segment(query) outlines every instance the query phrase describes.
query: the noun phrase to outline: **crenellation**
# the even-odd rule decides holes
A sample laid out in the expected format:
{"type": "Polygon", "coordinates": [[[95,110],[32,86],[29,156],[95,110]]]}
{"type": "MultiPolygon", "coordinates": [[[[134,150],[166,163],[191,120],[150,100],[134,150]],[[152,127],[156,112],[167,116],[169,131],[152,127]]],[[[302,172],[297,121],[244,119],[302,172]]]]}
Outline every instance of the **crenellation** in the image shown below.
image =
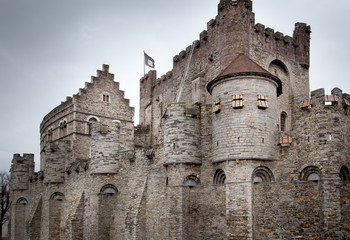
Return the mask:
{"type": "Polygon", "coordinates": [[[182,50],[179,54],[180,59],[181,58],[185,58],[186,56],[187,51],[186,50],[182,50]]]}
{"type": "Polygon", "coordinates": [[[201,32],[199,36],[201,42],[202,41],[207,41],[208,39],[208,32],[205,30],[201,32]]]}
{"type": "Polygon", "coordinates": [[[274,37],[275,39],[279,41],[283,40],[284,36],[281,32],[275,32],[274,37]]]}
{"type": "Polygon", "coordinates": [[[265,31],[265,26],[263,24],[257,23],[254,27],[255,31],[259,33],[264,33],[265,31]]]}
{"type": "Polygon", "coordinates": [[[265,36],[269,37],[274,36],[274,34],[275,30],[271,28],[267,27],[267,29],[266,27],[264,32],[265,36]]]}
{"type": "Polygon", "coordinates": [[[284,36],[283,40],[284,42],[285,43],[289,45],[293,42],[293,41],[292,37],[288,36],[284,36]]]}
{"type": "Polygon", "coordinates": [[[211,19],[207,24],[207,29],[211,28],[209,27],[214,27],[216,24],[216,20],[215,19],[211,19]]]}
{"type": "Polygon", "coordinates": [[[174,63],[178,63],[180,59],[179,55],[177,55],[173,57],[173,61],[174,63]]]}

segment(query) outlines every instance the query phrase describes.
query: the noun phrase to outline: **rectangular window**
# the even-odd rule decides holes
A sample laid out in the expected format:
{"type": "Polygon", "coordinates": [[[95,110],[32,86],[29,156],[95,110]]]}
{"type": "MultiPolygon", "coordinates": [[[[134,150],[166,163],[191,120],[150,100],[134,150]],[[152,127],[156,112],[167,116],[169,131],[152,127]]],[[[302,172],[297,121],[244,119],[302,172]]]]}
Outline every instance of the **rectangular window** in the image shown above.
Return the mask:
{"type": "Polygon", "coordinates": [[[212,112],[217,114],[218,113],[221,111],[221,103],[220,105],[221,101],[222,100],[218,99],[215,101],[215,106],[213,107],[213,111],[212,112]]]}
{"type": "Polygon", "coordinates": [[[244,106],[243,101],[243,95],[233,95],[232,100],[233,98],[232,107],[235,108],[242,108],[244,106]]]}
{"type": "Polygon", "coordinates": [[[257,104],[258,108],[263,109],[269,108],[268,107],[268,105],[267,96],[258,95],[257,97],[258,99],[257,104]]]}

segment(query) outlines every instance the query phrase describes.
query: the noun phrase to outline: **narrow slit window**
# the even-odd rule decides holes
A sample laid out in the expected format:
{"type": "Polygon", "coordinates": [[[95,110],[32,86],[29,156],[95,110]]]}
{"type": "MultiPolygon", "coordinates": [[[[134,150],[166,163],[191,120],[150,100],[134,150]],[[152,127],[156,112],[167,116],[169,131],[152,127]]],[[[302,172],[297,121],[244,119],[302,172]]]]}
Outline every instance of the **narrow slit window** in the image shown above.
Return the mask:
{"type": "Polygon", "coordinates": [[[258,108],[263,109],[269,108],[268,107],[268,105],[267,96],[258,95],[257,97],[258,99],[257,104],[258,108]]]}
{"type": "Polygon", "coordinates": [[[233,96],[232,100],[233,98],[232,107],[235,108],[243,108],[244,104],[243,103],[243,95],[233,95],[233,96]]]}
{"type": "Polygon", "coordinates": [[[286,131],[286,127],[287,115],[285,112],[282,112],[280,116],[280,127],[282,132],[286,131]]]}

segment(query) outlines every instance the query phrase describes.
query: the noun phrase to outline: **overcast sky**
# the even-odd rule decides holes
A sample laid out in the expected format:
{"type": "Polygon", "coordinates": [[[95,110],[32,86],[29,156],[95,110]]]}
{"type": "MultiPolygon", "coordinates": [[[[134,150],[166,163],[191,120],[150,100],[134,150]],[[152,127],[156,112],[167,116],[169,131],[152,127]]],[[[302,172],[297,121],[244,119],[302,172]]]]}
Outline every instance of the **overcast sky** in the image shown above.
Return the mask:
{"type": "MultiPolygon", "coordinates": [[[[207,22],[216,16],[218,0],[141,0],[126,1],[110,0],[0,0],[0,106],[1,112],[0,137],[0,170],[8,171],[14,153],[35,153],[36,171],[39,167],[39,125],[46,114],[69,96],[77,93],[97,70],[102,68],[102,64],[109,64],[112,72],[136,110],[135,124],[138,123],[139,93],[139,80],[143,74],[143,49],[155,60],[158,77],[172,69],[172,58],[200,37],[199,33],[206,29],[207,22]]],[[[253,5],[256,21],[292,37],[295,22],[304,22],[310,25],[312,30],[311,41],[310,89],[314,90],[323,87],[329,95],[332,87],[338,87],[350,94],[350,85],[347,71],[350,67],[349,30],[350,0],[254,0],[253,5]]]]}

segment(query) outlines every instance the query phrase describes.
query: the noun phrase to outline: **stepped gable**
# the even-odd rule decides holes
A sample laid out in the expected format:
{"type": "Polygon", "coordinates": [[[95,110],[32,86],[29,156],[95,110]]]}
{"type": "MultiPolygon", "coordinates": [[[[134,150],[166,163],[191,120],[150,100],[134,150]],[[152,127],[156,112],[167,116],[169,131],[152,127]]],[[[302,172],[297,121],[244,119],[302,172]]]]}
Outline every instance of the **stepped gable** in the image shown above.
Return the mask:
{"type": "Polygon", "coordinates": [[[277,96],[280,96],[282,93],[282,83],[280,79],[269,72],[256,63],[247,56],[242,54],[241,54],[233,60],[229,66],[224,69],[216,78],[208,83],[207,88],[208,91],[211,95],[213,85],[222,80],[230,77],[243,76],[260,76],[268,78],[276,82],[278,86],[277,89],[277,96]]]}

